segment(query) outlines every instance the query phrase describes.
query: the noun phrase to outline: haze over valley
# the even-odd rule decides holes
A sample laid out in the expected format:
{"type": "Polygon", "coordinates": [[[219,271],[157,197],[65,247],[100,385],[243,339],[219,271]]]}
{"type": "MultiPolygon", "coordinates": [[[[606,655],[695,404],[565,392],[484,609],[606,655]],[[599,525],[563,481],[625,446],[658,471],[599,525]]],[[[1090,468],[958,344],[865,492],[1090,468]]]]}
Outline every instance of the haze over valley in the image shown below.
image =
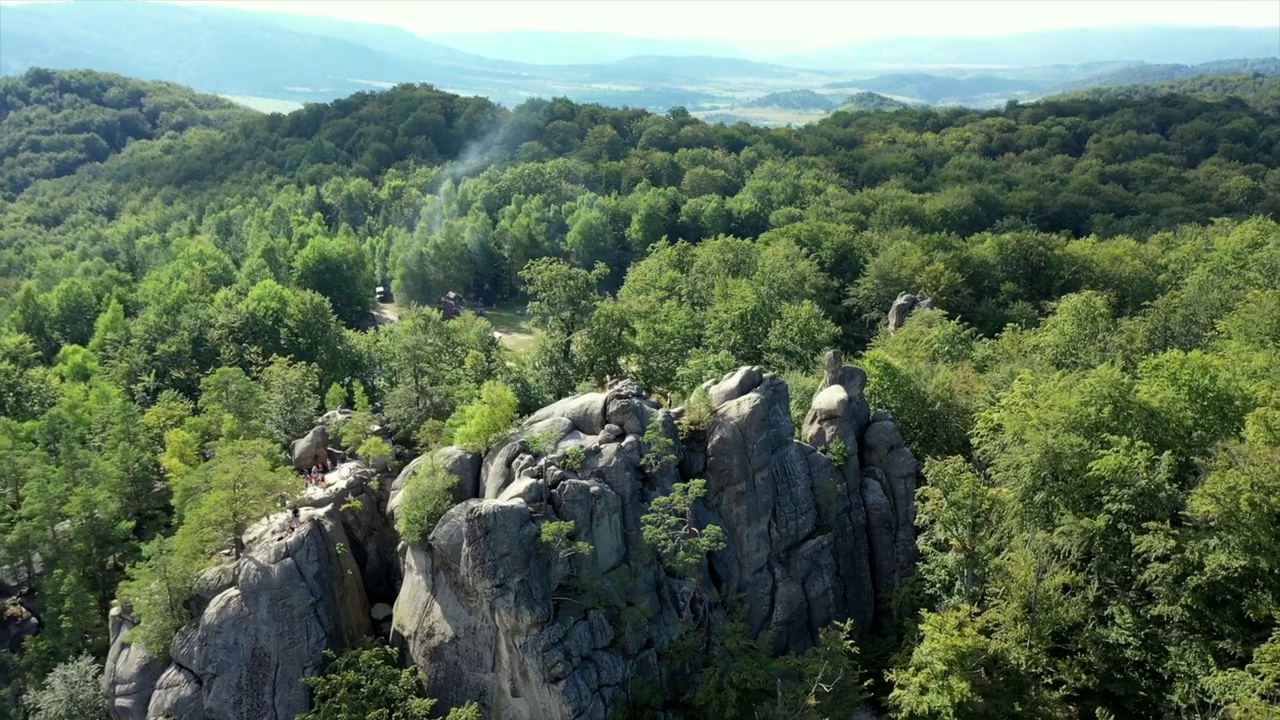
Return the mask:
{"type": "Polygon", "coordinates": [[[851,95],[870,91],[898,103],[991,107],[1069,91],[1170,80],[1206,74],[1280,73],[1280,27],[1197,27],[1156,25],[1026,32],[994,37],[888,37],[844,43],[806,52],[774,55],[724,41],[682,38],[654,39],[599,32],[504,31],[418,35],[399,27],[309,15],[234,9],[212,5],[95,1],[0,5],[0,74],[19,74],[29,67],[92,68],[147,79],[167,80],[228,97],[265,111],[285,111],[306,102],[325,102],[360,91],[384,89],[403,82],[426,82],[455,93],[482,96],[511,107],[531,97],[567,97],[575,101],[662,111],[681,105],[698,117],[763,124],[809,123],[848,103],[851,95]],[[810,90],[812,103],[766,104],[778,93],[810,90]]]}

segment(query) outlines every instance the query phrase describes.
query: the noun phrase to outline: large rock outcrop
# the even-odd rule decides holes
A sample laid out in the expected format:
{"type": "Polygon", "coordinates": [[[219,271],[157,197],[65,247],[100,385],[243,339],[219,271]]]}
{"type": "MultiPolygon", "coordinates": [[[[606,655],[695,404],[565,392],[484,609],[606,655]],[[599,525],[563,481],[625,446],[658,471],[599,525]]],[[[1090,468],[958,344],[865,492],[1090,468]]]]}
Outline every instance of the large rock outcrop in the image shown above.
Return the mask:
{"type": "Polygon", "coordinates": [[[872,631],[892,591],[914,568],[913,500],[918,466],[888,415],[870,412],[863,395],[866,375],[830,354],[824,379],[801,429],[792,425],[788,386],[773,375],[749,366],[704,385],[714,410],[706,426],[677,431],[684,408],[665,409],[628,381],[561,401],[539,411],[482,457],[449,447],[407,466],[393,484],[374,485],[374,472],[356,463],[343,464],[299,501],[301,525],[290,533],[285,512],[266,518],[246,534],[244,557],[208,571],[190,606],[194,620],[178,634],[164,663],[128,643],[129,608],[112,614],[112,643],[103,682],[114,720],[285,720],[309,709],[309,692],[300,679],[322,672],[324,649],[342,650],[370,633],[388,636],[426,675],[429,694],[448,706],[477,701],[498,720],[605,720],[622,706],[636,681],[670,682],[660,658],[681,635],[724,613],[724,598],[733,598],[753,634],[769,631],[776,652],[804,652],[831,622],[851,618],[860,632],[872,631]],[[706,494],[690,511],[694,526],[719,525],[727,541],[691,578],[672,572],[644,545],[642,516],[679,482],[705,479],[706,494]],[[400,543],[390,528],[410,477],[427,461],[457,478],[452,506],[424,542],[400,543]]]}
{"type": "Polygon", "coordinates": [[[342,650],[372,633],[370,591],[391,597],[397,580],[377,494],[367,485],[372,474],[354,462],[335,471],[328,486],[311,488],[299,502],[301,523],[290,533],[286,512],[266,518],[245,533],[245,554],[237,561],[216,567],[202,575],[202,585],[190,603],[194,621],[178,633],[170,649],[170,662],[160,663],[129,643],[127,631],[134,626],[126,608],[113,612],[111,648],[104,675],[104,688],[114,720],[173,717],[185,720],[290,720],[310,708],[310,692],[299,680],[322,671],[325,649],[342,650]]]}
{"type": "Polygon", "coordinates": [[[328,444],[330,439],[327,428],[323,425],[318,425],[304,436],[293,441],[290,445],[290,456],[294,467],[299,470],[307,471],[315,467],[325,468],[329,460],[328,444]]]}
{"type": "Polygon", "coordinates": [[[479,700],[495,719],[604,720],[622,705],[631,682],[640,677],[661,681],[658,656],[704,612],[716,612],[712,603],[699,602],[700,588],[713,587],[715,596],[739,598],[751,633],[770,631],[777,652],[802,652],[816,642],[819,629],[850,617],[861,631],[870,631],[887,596],[913,568],[915,460],[903,445],[890,417],[871,414],[862,393],[866,376],[833,356],[798,441],[790,416],[788,388],[781,380],[756,368],[745,368],[704,386],[715,408],[710,426],[681,439],[675,425],[683,410],[666,411],[629,383],[563,400],[542,410],[487,454],[474,477],[460,477],[459,485],[478,488],[478,495],[446,513],[423,546],[402,546],[404,581],[393,615],[392,639],[427,673],[430,692],[449,705],[479,700]],[[699,478],[707,480],[707,495],[695,507],[698,524],[722,526],[728,542],[698,579],[669,574],[642,544],[641,518],[654,498],[670,492],[674,483],[699,478]],[[574,540],[589,543],[590,553],[569,557],[541,536],[547,521],[574,521],[574,540]],[[644,433],[652,424],[674,447],[665,462],[655,462],[644,433]]]}
{"type": "Polygon", "coordinates": [[[911,313],[917,310],[924,310],[937,309],[937,306],[932,299],[907,293],[902,293],[896,298],[887,315],[888,327],[891,332],[895,332],[903,326],[911,313]]]}

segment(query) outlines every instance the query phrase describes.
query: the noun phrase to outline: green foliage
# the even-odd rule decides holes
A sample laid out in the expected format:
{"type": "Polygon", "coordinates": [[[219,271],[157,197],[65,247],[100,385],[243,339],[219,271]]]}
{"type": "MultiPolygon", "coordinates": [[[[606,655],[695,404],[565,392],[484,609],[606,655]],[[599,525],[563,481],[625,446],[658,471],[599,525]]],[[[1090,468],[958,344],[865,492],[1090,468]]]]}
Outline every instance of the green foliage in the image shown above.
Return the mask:
{"type": "Polygon", "coordinates": [[[196,546],[173,537],[160,537],[142,546],[142,559],[129,569],[129,579],[119,587],[120,600],[131,604],[134,615],[140,624],[130,631],[129,641],[137,644],[154,657],[167,659],[173,636],[191,619],[187,603],[194,590],[198,571],[206,563],[196,546]]]}
{"type": "Polygon", "coordinates": [[[324,396],[324,407],[326,411],[338,410],[347,406],[347,390],[339,383],[336,382],[330,385],[324,396]]]}
{"type": "Polygon", "coordinates": [[[485,379],[495,379],[501,365],[497,360],[499,349],[490,324],[482,318],[466,313],[448,322],[434,308],[404,312],[399,322],[378,330],[376,336],[376,351],[380,357],[377,364],[387,389],[382,398],[385,418],[399,437],[408,437],[430,419],[443,421],[450,417],[461,402],[474,398],[485,379]]]}
{"type": "Polygon", "coordinates": [[[706,494],[706,480],[697,479],[674,485],[671,494],[655,498],[648,510],[641,518],[643,538],[646,544],[656,552],[668,568],[682,576],[693,577],[702,567],[708,554],[722,550],[726,544],[723,531],[719,526],[711,525],[699,528],[694,517],[693,503],[706,494]]]}
{"type": "Polygon", "coordinates": [[[823,454],[838,468],[843,468],[848,462],[851,456],[850,450],[841,438],[833,436],[822,449],[823,454]]]}
{"type": "Polygon", "coordinates": [[[396,529],[406,542],[424,544],[439,521],[454,504],[454,496],[457,486],[458,479],[446,471],[437,459],[428,455],[418,465],[401,491],[403,496],[396,513],[396,529]]]}
{"type": "Polygon", "coordinates": [[[666,434],[662,420],[662,416],[654,412],[642,438],[643,446],[647,449],[641,460],[641,465],[649,475],[655,477],[671,469],[677,458],[675,454],[675,443],[666,434]]]}
{"type": "Polygon", "coordinates": [[[847,714],[867,700],[865,669],[861,665],[851,623],[838,623],[821,631],[818,644],[802,655],[774,656],[769,649],[771,639],[767,632],[752,640],[743,621],[732,620],[717,627],[716,638],[707,656],[700,659],[706,664],[684,699],[698,717],[731,719],[745,717],[805,720],[821,720],[847,714]]]}
{"type": "Polygon", "coordinates": [[[565,458],[562,463],[563,469],[572,472],[578,472],[584,466],[586,458],[586,451],[581,445],[575,445],[567,448],[565,458]]]}
{"type": "Polygon", "coordinates": [[[684,406],[684,413],[679,423],[679,428],[681,439],[686,441],[695,435],[706,432],[714,418],[715,408],[707,391],[701,387],[697,387],[690,395],[684,406]]]}
{"type": "Polygon", "coordinates": [[[337,317],[349,325],[355,325],[365,318],[372,305],[375,285],[367,256],[354,237],[348,235],[335,238],[321,236],[312,238],[296,257],[294,263],[294,279],[300,287],[319,293],[329,300],[337,317]]]}
{"type": "Polygon", "coordinates": [[[354,414],[341,426],[340,433],[342,446],[349,451],[358,453],[358,449],[367,443],[372,437],[372,433],[377,421],[372,412],[372,405],[363,384],[358,381],[353,381],[353,391],[355,410],[354,414]]]}
{"type": "Polygon", "coordinates": [[[444,422],[434,419],[425,420],[415,434],[414,439],[423,453],[429,452],[443,446],[445,442],[446,427],[444,422]]]}
{"type": "MultiPolygon", "coordinates": [[[[299,716],[300,720],[426,720],[432,717],[437,701],[422,696],[419,671],[416,667],[398,668],[396,650],[387,646],[371,646],[349,650],[338,655],[326,649],[327,667],[322,675],[301,680],[313,693],[312,710],[299,716]]],[[[478,720],[478,706],[471,703],[452,710],[445,716],[446,720],[478,720]]]]}
{"type": "Polygon", "coordinates": [[[590,271],[573,267],[559,260],[541,258],[528,263],[519,273],[528,294],[535,299],[529,303],[527,310],[533,326],[542,332],[535,345],[533,367],[535,382],[549,399],[563,396],[573,388],[577,372],[574,350],[575,338],[587,329],[593,311],[600,296],[597,286],[608,273],[608,268],[600,262],[590,271]]]}
{"type": "Polygon", "coordinates": [[[82,655],[74,659],[60,664],[44,678],[40,687],[24,698],[23,702],[33,720],[107,720],[108,716],[106,702],[100,688],[101,667],[90,655],[82,655]]]}
{"type": "Polygon", "coordinates": [[[516,417],[517,400],[514,394],[508,387],[497,381],[488,381],[481,387],[479,397],[475,400],[459,407],[449,419],[445,427],[449,442],[475,453],[483,454],[510,431],[516,417]]]}
{"type": "Polygon", "coordinates": [[[375,436],[371,436],[364,441],[356,451],[355,455],[363,460],[368,464],[376,466],[381,463],[385,463],[391,459],[392,455],[392,448],[384,439],[375,436]]]}
{"type": "MultiPolygon", "coordinates": [[[[339,441],[358,451],[380,421],[403,443],[440,446],[443,423],[501,381],[523,415],[575,388],[630,376],[656,395],[683,394],[744,364],[770,367],[789,381],[792,422],[800,426],[818,383],[811,361],[828,346],[862,358],[870,405],[889,411],[928,476],[918,497],[920,565],[873,654],[891,672],[882,693],[905,715],[1185,717],[1274,714],[1276,451],[1280,439],[1278,157],[1273,78],[1228,76],[1184,82],[1192,96],[1125,90],[982,110],[913,107],[889,113],[840,113],[798,129],[708,125],[689,116],[535,100],[511,110],[415,84],[309,106],[288,116],[246,113],[180,88],[96,73],[37,69],[0,81],[0,463],[0,562],[40,598],[42,630],[25,643],[14,685],[27,693],[56,666],[85,652],[103,655],[112,593],[133,601],[139,641],[163,656],[206,559],[274,505],[283,442],[306,431],[325,387],[324,409],[352,402],[358,412],[339,441]],[[515,355],[486,320],[467,311],[447,321],[435,307],[445,291],[503,304],[528,300],[534,347],[515,355]],[[895,334],[881,332],[892,300],[904,291],[930,295],[941,310],[917,310],[895,334]],[[399,320],[363,332],[374,283],[395,287],[399,320]]],[[[407,497],[418,543],[452,502],[452,479],[431,472],[435,491],[407,497]]],[[[760,675],[770,709],[807,703],[798,671],[760,675]]],[[[646,473],[670,475],[675,439],[646,433],[646,473]]],[[[687,521],[658,504],[657,546],[693,542],[687,521]]],[[[639,607],[609,602],[631,629],[648,623],[639,607]]],[[[758,711],[733,699],[712,712],[758,711]]]]}
{"type": "Polygon", "coordinates": [[[560,432],[553,429],[549,429],[540,432],[527,435],[522,440],[530,452],[537,456],[547,456],[554,452],[557,443],[561,440],[562,436],[560,432]]]}
{"type": "Polygon", "coordinates": [[[319,384],[319,372],[314,364],[291,363],[288,359],[276,356],[262,372],[261,376],[265,403],[261,410],[264,423],[278,441],[286,443],[304,435],[314,426],[319,399],[317,392],[319,384]]]}
{"type": "Polygon", "coordinates": [[[552,521],[542,523],[540,530],[540,542],[557,558],[563,558],[575,555],[585,555],[594,552],[594,547],[589,543],[573,540],[572,537],[576,530],[576,523],[572,521],[552,521]]]}

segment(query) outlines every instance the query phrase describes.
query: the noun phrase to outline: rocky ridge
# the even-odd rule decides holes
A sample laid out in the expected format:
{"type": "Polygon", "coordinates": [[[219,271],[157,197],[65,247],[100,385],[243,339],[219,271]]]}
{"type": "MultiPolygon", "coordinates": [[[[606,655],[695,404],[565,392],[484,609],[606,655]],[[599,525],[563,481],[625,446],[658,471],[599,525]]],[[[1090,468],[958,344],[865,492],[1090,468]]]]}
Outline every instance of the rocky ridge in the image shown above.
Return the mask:
{"type": "Polygon", "coordinates": [[[388,598],[396,583],[389,557],[391,551],[376,492],[369,485],[375,474],[355,462],[338,467],[329,486],[310,488],[299,502],[301,524],[290,534],[286,512],[270,516],[246,532],[243,558],[208,571],[190,604],[194,621],[176,635],[168,662],[159,662],[128,642],[128,631],[136,624],[127,607],[113,609],[110,622],[111,646],[102,681],[113,719],[142,720],[146,718],[290,720],[310,708],[309,690],[298,679],[321,672],[326,649],[342,650],[373,633],[370,598],[388,598]]]}
{"type": "Polygon", "coordinates": [[[437,451],[434,459],[458,480],[451,508],[424,542],[395,544],[387,518],[397,511],[406,481],[423,460],[410,464],[384,494],[371,489],[372,472],[353,462],[339,469],[340,480],[308,499],[299,531],[287,535],[284,514],[266,519],[247,534],[245,557],[212,573],[193,604],[194,622],[175,638],[171,664],[155,662],[127,644],[128,611],[112,614],[112,647],[104,682],[115,720],[172,717],[197,720],[291,718],[309,706],[300,678],[321,672],[324,648],[342,649],[368,633],[386,636],[426,675],[429,694],[450,706],[478,700],[489,717],[506,719],[603,720],[622,706],[637,681],[665,682],[662,656],[682,634],[730,606],[742,613],[752,634],[769,631],[776,652],[803,652],[832,621],[852,618],[858,631],[871,632],[890,593],[914,568],[913,500],[918,468],[889,415],[870,412],[862,393],[867,376],[833,355],[802,428],[793,427],[787,384],[758,368],[744,368],[704,385],[714,410],[707,426],[680,435],[684,408],[665,409],[628,381],[559,401],[534,414],[483,457],[453,447],[437,451]],[[670,572],[643,543],[641,519],[654,499],[691,479],[705,479],[707,492],[692,510],[696,526],[719,525],[728,541],[693,578],[670,572]],[[590,551],[569,554],[547,544],[541,529],[552,521],[573,521],[573,541],[587,543],[590,551]],[[666,459],[652,455],[658,436],[671,444],[666,459]],[[394,596],[390,621],[375,629],[370,616],[383,620],[394,596]]]}

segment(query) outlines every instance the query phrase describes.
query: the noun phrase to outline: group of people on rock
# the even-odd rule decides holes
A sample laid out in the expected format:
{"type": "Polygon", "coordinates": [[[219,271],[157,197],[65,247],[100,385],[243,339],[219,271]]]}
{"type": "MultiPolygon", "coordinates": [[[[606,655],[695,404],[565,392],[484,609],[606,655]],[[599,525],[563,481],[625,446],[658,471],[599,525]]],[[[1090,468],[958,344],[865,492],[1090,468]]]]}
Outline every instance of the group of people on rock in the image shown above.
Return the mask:
{"type": "Polygon", "coordinates": [[[325,466],[318,465],[313,465],[312,468],[305,473],[307,487],[315,485],[324,485],[326,481],[325,473],[332,468],[332,461],[326,461],[325,466]]]}

